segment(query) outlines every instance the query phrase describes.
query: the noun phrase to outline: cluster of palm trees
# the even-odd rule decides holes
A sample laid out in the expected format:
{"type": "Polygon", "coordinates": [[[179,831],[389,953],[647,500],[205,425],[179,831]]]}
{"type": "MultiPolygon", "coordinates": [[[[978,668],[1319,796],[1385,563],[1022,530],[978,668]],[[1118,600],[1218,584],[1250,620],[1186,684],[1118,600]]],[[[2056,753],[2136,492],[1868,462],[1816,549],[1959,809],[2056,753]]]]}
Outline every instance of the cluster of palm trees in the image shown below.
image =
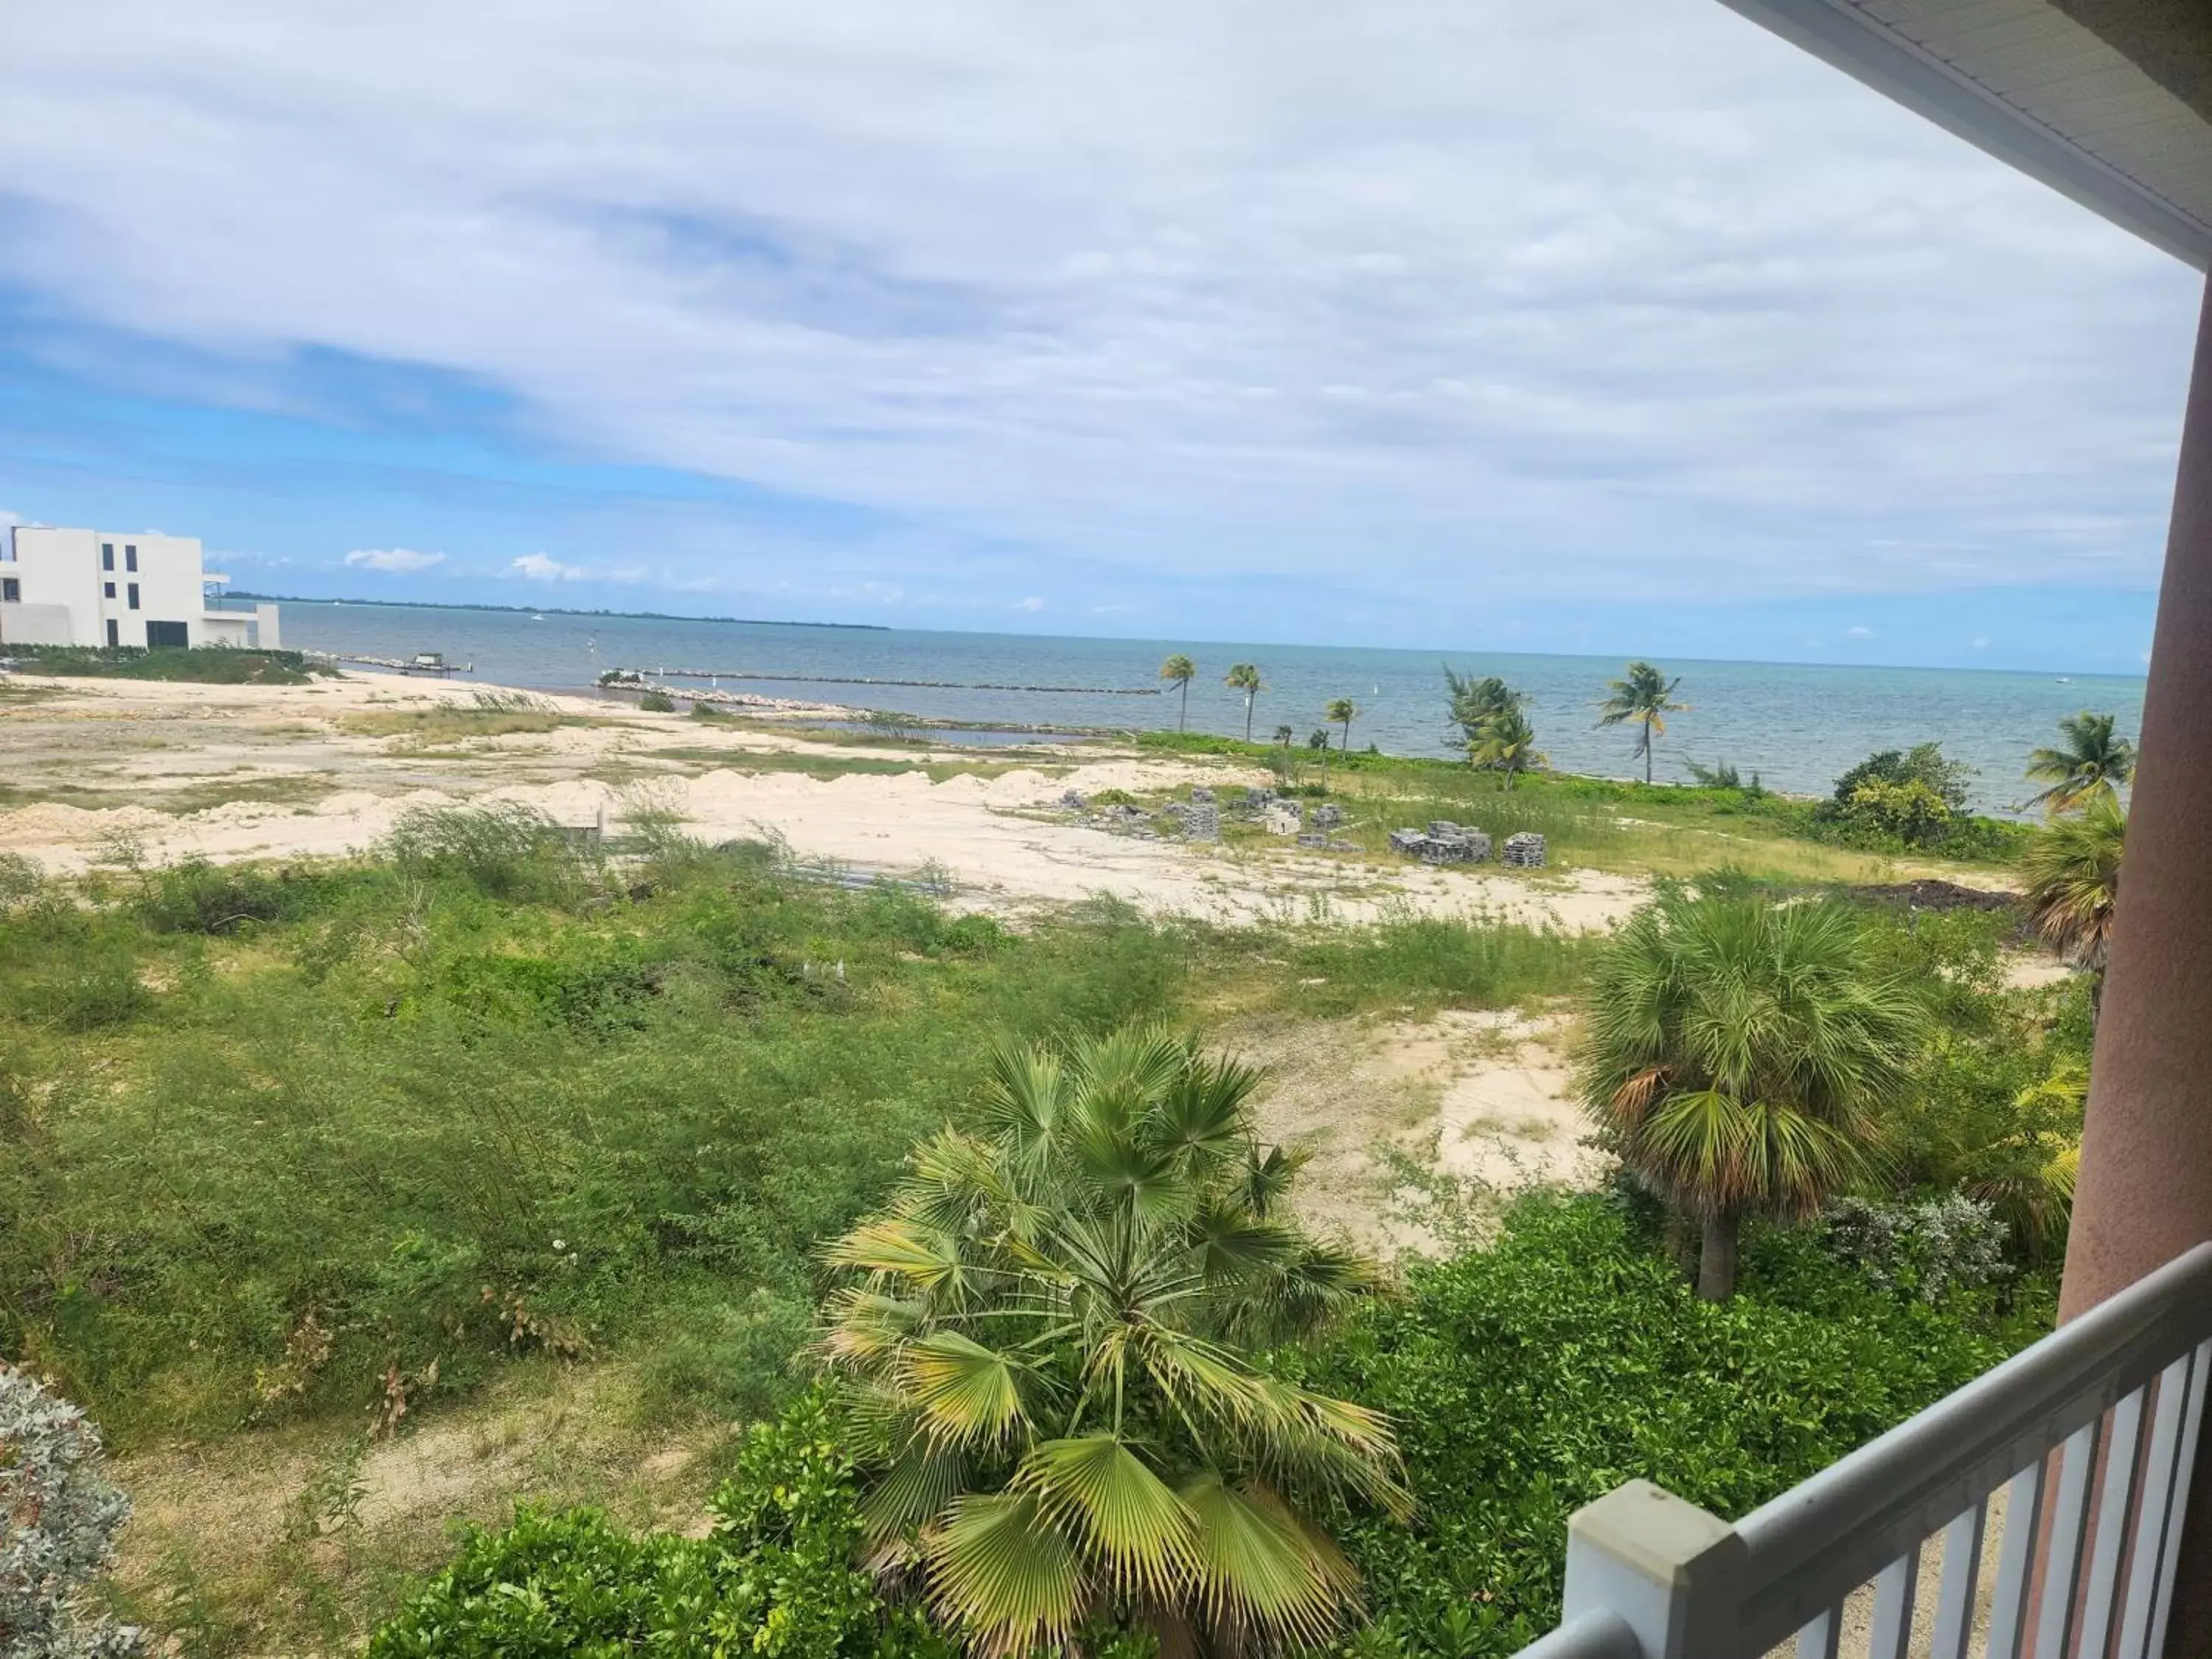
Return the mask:
{"type": "MultiPolygon", "coordinates": [[[[1245,701],[1244,741],[1250,743],[1257,696],[1267,688],[1256,665],[1249,663],[1232,664],[1224,678],[1224,685],[1243,695],[1245,701]]],[[[1178,653],[1165,658],[1158,674],[1160,679],[1180,689],[1178,732],[1187,729],[1188,690],[1200,671],[1190,656],[1178,653]]],[[[1323,710],[1326,723],[1341,727],[1343,749],[1348,753],[1351,726],[1360,712],[1352,698],[1341,697],[1331,700],[1323,710]]],[[[1287,745],[1291,740],[1289,726],[1277,727],[1276,742],[1287,745]]],[[[1314,746],[1327,750],[1326,732],[1314,746]]]]}
{"type": "Polygon", "coordinates": [[[2047,786],[2032,802],[2044,806],[2048,816],[2022,854],[2021,863],[2029,913],[2037,929],[2066,960],[2090,975],[2093,1017],[2100,1003],[2104,968],[2109,953],[2126,828],[2126,811],[2119,793],[2135,775],[2135,750],[2131,741],[2116,734],[2114,715],[2085,711],[2060,721],[2061,743],[2032,752],[2026,775],[2047,786]]]}
{"type": "MultiPolygon", "coordinates": [[[[1574,1066],[1577,1092],[1628,1170],[1698,1231],[1698,1293],[1724,1300],[1734,1289],[1737,1231],[1751,1216],[1808,1218],[1870,1170],[1883,1114],[1905,1091],[1925,1033],[1924,1003],[1902,978],[1868,976],[1859,921],[1837,902],[1779,904],[1719,890],[1702,895],[1675,888],[1638,911],[1607,949],[1585,995],[1574,1066]]],[[[2133,745],[2114,734],[2112,716],[2086,712],[2061,722],[2061,744],[2033,751],[2027,775],[2051,786],[2038,798],[2050,812],[2021,860],[2031,916],[2068,959],[2092,973],[2093,1008],[2110,943],[2126,817],[2119,793],[2134,775],[2133,745]]],[[[2073,1147],[2062,1146],[2034,1177],[2039,1200],[2070,1188],[2073,1147]]],[[[1634,666],[1626,687],[1656,714],[1674,686],[1634,666]]]]}

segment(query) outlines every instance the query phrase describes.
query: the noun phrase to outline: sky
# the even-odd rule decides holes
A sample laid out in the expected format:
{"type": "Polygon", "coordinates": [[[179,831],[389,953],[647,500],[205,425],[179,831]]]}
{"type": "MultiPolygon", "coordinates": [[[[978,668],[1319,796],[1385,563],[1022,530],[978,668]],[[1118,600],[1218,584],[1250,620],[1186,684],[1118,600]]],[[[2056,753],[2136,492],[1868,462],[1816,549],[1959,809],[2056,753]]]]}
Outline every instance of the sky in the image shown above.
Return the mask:
{"type": "Polygon", "coordinates": [[[593,0],[270,7],[259,0],[82,0],[14,10],[0,66],[0,520],[198,534],[237,586],[285,594],[588,607],[1030,632],[2139,672],[2145,659],[2200,281],[2191,270],[1705,0],[593,0]]]}

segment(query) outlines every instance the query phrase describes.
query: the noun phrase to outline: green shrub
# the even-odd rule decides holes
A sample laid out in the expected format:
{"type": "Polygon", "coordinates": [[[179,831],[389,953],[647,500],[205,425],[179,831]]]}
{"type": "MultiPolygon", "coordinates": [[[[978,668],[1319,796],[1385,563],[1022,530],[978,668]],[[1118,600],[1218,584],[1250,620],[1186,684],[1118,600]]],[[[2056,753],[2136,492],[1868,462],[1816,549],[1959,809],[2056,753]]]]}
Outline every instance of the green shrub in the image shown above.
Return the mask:
{"type": "Polygon", "coordinates": [[[1647,1478],[1725,1517],[1738,1517],[1985,1370],[2033,1334],[2025,1322],[2004,1326],[1887,1293],[1842,1267],[1804,1233],[1769,1233],[1747,1243],[1741,1293],[1728,1304],[1701,1304],[1675,1267],[1604,1200],[1523,1200],[1492,1246],[1413,1270],[1403,1300],[1377,1305],[1303,1370],[1305,1381],[1389,1412],[1396,1426],[1421,1508],[1410,1531],[1366,1517],[1351,1529],[1350,1549],[1364,1576],[1376,1629],[1347,1643],[1346,1652],[1496,1656],[1513,1653],[1557,1619],[1568,1514],[1629,1478],[1647,1478]],[[1790,1300],[1771,1291],[1786,1274],[1790,1300]]]}
{"type": "Polygon", "coordinates": [[[423,877],[459,878],[494,898],[551,898],[565,894],[580,872],[574,854],[552,819],[533,807],[510,802],[465,807],[412,807],[401,813],[386,842],[386,851],[402,871],[423,877]]]}
{"type": "Polygon", "coordinates": [[[275,873],[252,865],[216,866],[202,859],[192,859],[149,872],[137,904],[149,927],[157,933],[221,933],[247,924],[272,921],[301,914],[311,903],[315,878],[287,870],[275,873]]]}
{"type": "Polygon", "coordinates": [[[885,1605],[854,1559],[861,1532],[854,1469],[838,1447],[838,1428],[817,1395],[797,1401],[778,1421],[753,1428],[740,1455],[737,1474],[714,1495],[714,1525],[706,1539],[626,1532],[597,1511],[520,1509],[508,1528],[471,1533],[454,1561],[370,1638],[368,1659],[528,1659],[647,1652],[669,1659],[723,1659],[723,1656],[758,1655],[769,1659],[957,1659],[957,1649],[915,1610],[885,1605]]]}
{"type": "Polygon", "coordinates": [[[76,647],[10,645],[7,651],[31,672],[67,677],[88,677],[226,684],[300,684],[336,671],[311,666],[300,651],[205,647],[76,647]]]}
{"type": "Polygon", "coordinates": [[[675,700],[666,692],[657,689],[647,690],[641,695],[638,705],[641,710],[647,712],[672,713],[676,707],[675,700]]]}

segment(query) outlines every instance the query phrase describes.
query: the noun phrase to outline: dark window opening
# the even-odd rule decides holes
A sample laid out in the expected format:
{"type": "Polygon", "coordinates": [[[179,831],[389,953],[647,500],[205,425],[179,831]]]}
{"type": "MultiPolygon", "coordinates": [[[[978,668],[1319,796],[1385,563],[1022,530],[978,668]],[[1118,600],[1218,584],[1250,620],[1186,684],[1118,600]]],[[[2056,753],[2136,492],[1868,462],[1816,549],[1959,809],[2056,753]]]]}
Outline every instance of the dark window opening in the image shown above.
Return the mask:
{"type": "Polygon", "coordinates": [[[138,558],[137,550],[135,545],[126,544],[125,551],[126,571],[136,572],[138,568],[138,558]]]}
{"type": "Polygon", "coordinates": [[[20,578],[0,579],[0,603],[16,603],[21,601],[21,587],[20,578]]]}
{"type": "Polygon", "coordinates": [[[104,597],[109,599],[115,599],[117,592],[116,584],[112,581],[103,583],[104,597]]]}
{"type": "Polygon", "coordinates": [[[117,619],[108,618],[106,624],[107,645],[111,647],[119,647],[119,627],[117,619]]]}
{"type": "Polygon", "coordinates": [[[186,623],[177,621],[149,621],[146,624],[147,644],[149,648],[168,647],[185,648],[189,645],[188,629],[186,623]]]}
{"type": "Polygon", "coordinates": [[[139,584],[131,583],[127,586],[127,607],[134,611],[139,608],[140,602],[139,584]]]}
{"type": "Polygon", "coordinates": [[[115,568],[113,547],[112,544],[101,544],[101,554],[102,569],[111,571],[115,568]]]}

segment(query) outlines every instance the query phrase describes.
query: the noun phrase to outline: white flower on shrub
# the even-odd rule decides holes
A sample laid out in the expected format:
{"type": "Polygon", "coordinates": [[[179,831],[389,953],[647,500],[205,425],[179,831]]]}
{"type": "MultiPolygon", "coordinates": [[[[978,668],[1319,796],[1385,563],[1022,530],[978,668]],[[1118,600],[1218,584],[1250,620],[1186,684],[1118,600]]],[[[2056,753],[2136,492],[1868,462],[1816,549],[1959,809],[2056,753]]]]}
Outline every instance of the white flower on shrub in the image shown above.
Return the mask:
{"type": "Polygon", "coordinates": [[[0,1363],[0,1659],[106,1659],[141,1651],[143,1633],[97,1613],[86,1593],[91,1582],[112,1560],[115,1535],[130,1514],[129,1499],[104,1477],[99,1434],[80,1410],[13,1367],[0,1363]]]}
{"type": "Polygon", "coordinates": [[[1954,1192],[1916,1203],[1881,1206],[1851,1196],[1835,1200],[1824,1213],[1826,1243],[1836,1254],[1860,1267],[1877,1286],[1934,1304],[1956,1291],[1972,1291],[2000,1283],[2011,1272],[2002,1255],[2008,1230],[1987,1204],[1954,1192]]]}

